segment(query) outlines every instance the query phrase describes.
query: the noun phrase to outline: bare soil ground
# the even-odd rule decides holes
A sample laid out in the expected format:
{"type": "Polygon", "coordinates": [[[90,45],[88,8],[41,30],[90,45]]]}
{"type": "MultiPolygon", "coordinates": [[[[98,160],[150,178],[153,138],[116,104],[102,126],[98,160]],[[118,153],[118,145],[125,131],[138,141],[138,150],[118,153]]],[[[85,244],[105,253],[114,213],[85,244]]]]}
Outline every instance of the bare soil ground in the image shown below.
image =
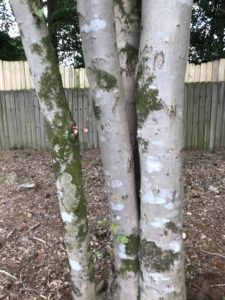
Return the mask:
{"type": "MultiPolygon", "coordinates": [[[[68,263],[62,237],[62,227],[49,152],[40,152],[29,150],[14,150],[12,151],[0,151],[0,299],[13,300],[39,300],[43,299],[54,300],[70,300],[70,284],[68,263]],[[35,187],[30,189],[18,188],[19,184],[35,183],[35,187]]],[[[184,237],[186,252],[186,272],[188,300],[225,300],[225,294],[225,156],[225,151],[212,153],[186,152],[184,162],[185,203],[184,208],[184,237]]],[[[92,251],[95,262],[96,278],[97,282],[109,277],[112,268],[113,252],[108,225],[108,213],[101,160],[99,151],[93,150],[82,153],[85,190],[88,204],[92,251]]]]}

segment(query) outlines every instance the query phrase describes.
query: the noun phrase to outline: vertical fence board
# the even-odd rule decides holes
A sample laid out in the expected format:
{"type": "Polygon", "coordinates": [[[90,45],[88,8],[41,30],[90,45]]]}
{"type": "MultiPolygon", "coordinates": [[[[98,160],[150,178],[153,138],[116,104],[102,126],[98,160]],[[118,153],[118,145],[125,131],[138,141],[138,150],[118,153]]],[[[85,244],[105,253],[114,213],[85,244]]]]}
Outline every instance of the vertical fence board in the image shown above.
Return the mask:
{"type": "Polygon", "coordinates": [[[198,131],[198,149],[203,149],[204,145],[204,126],[205,110],[205,106],[206,88],[206,84],[204,83],[200,83],[200,90],[199,107],[199,113],[198,120],[199,118],[198,131]]]}
{"type": "Polygon", "coordinates": [[[88,93],[87,89],[84,89],[83,92],[83,140],[83,148],[86,149],[88,148],[88,118],[89,118],[88,113],[88,93]]]}
{"type": "Polygon", "coordinates": [[[3,90],[5,90],[4,81],[4,76],[3,67],[3,63],[0,59],[0,91],[3,90]]]}
{"type": "Polygon", "coordinates": [[[3,92],[0,92],[0,149],[5,149],[5,142],[4,131],[3,116],[4,109],[3,108],[2,102],[3,92]]]}
{"type": "Polygon", "coordinates": [[[210,130],[210,139],[209,148],[212,152],[214,149],[215,143],[215,139],[216,123],[217,104],[218,102],[218,84],[213,82],[212,85],[212,100],[211,113],[210,130]]]}
{"type": "Polygon", "coordinates": [[[217,82],[218,80],[218,75],[219,65],[219,61],[217,60],[215,61],[213,61],[212,74],[212,80],[213,82],[217,82]]]}
{"type": "Polygon", "coordinates": [[[41,132],[40,115],[40,109],[38,100],[36,96],[35,91],[32,91],[32,95],[34,106],[34,111],[35,125],[36,141],[36,147],[37,149],[41,149],[41,132]]]}
{"type": "Polygon", "coordinates": [[[205,112],[204,129],[204,146],[203,148],[204,150],[209,149],[210,131],[210,122],[211,114],[212,96],[212,83],[210,82],[206,84],[206,93],[205,108],[205,112]]]}
{"type": "Polygon", "coordinates": [[[216,150],[220,149],[221,145],[222,131],[222,126],[223,108],[224,88],[224,82],[220,82],[219,84],[218,82],[218,100],[217,105],[216,120],[216,124],[215,141],[215,148],[216,150]]]}
{"type": "Polygon", "coordinates": [[[4,149],[9,149],[9,137],[8,130],[7,117],[6,110],[5,97],[6,93],[4,92],[2,92],[1,95],[2,112],[2,122],[4,130],[3,132],[4,140],[4,149]]]}
{"type": "Polygon", "coordinates": [[[199,117],[199,105],[200,89],[200,85],[199,83],[195,83],[194,88],[194,93],[193,110],[193,128],[192,143],[192,147],[193,149],[197,149],[198,147],[198,134],[199,120],[198,115],[199,117]]]}
{"type": "Polygon", "coordinates": [[[187,104],[188,100],[187,98],[188,96],[188,87],[186,83],[184,86],[184,97],[183,114],[183,139],[184,147],[186,147],[187,133],[187,114],[188,102],[187,104]]]}
{"type": "Polygon", "coordinates": [[[193,89],[194,85],[189,83],[187,86],[188,93],[187,98],[188,107],[187,114],[187,126],[186,143],[186,148],[188,149],[192,149],[192,134],[193,124],[192,120],[193,116],[193,97],[194,87],[193,89]]]}

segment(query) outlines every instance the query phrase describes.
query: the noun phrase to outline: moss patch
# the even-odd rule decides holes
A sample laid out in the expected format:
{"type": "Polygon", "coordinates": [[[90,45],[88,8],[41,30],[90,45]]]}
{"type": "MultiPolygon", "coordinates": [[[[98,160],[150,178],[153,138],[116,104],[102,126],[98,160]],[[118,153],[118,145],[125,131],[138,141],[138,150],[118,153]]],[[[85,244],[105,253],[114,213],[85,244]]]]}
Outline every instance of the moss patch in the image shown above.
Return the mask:
{"type": "Polygon", "coordinates": [[[92,71],[94,71],[96,77],[96,81],[98,86],[99,87],[107,91],[111,90],[112,89],[117,87],[117,79],[112,75],[106,71],[96,68],[92,71]]]}
{"type": "Polygon", "coordinates": [[[43,51],[42,46],[41,45],[37,43],[33,43],[31,46],[31,51],[36,54],[40,56],[42,55],[43,51]]]}
{"type": "Polygon", "coordinates": [[[137,255],[139,246],[139,236],[134,234],[127,237],[128,238],[128,242],[126,243],[125,248],[126,253],[128,256],[137,255]]]}
{"type": "Polygon", "coordinates": [[[178,233],[179,232],[179,228],[178,227],[174,222],[171,221],[166,223],[165,228],[169,230],[174,233],[178,233]]]}
{"type": "MultiPolygon", "coordinates": [[[[162,101],[158,98],[158,89],[152,88],[151,87],[154,78],[153,76],[149,76],[143,85],[139,85],[138,89],[137,90],[137,105],[138,123],[138,127],[141,128],[143,124],[146,120],[150,112],[150,111],[161,110],[163,107],[162,101]]],[[[137,73],[137,77],[141,76],[141,75],[137,73]]]]}
{"type": "Polygon", "coordinates": [[[139,272],[139,263],[138,258],[134,258],[136,259],[131,260],[133,259],[123,259],[121,265],[120,270],[119,268],[119,273],[123,275],[127,273],[127,272],[131,272],[136,274],[137,273],[139,272]]]}
{"type": "Polygon", "coordinates": [[[121,53],[126,55],[126,63],[128,67],[132,67],[135,66],[138,59],[138,49],[136,48],[132,45],[128,43],[126,43],[125,47],[120,50],[120,54],[121,53]]]}
{"type": "Polygon", "coordinates": [[[130,0],[130,4],[129,8],[130,8],[128,11],[126,10],[124,4],[124,0],[114,0],[115,5],[117,5],[118,6],[123,17],[124,17],[125,23],[127,25],[131,24],[133,21],[134,17],[140,16],[140,1],[138,0],[130,0]]]}
{"type": "Polygon", "coordinates": [[[166,250],[164,251],[153,242],[152,241],[142,240],[141,243],[141,259],[143,262],[146,268],[152,271],[161,272],[169,271],[172,266],[174,265],[174,261],[179,258],[179,254],[171,250],[166,250]]]}

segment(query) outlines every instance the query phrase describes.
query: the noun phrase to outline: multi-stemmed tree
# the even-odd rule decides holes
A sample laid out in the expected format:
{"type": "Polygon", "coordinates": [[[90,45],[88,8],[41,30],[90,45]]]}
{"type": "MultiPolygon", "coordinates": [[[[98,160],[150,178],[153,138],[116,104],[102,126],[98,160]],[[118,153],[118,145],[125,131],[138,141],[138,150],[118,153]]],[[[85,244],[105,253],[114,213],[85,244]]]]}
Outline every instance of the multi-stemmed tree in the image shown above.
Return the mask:
{"type": "MultiPolygon", "coordinates": [[[[114,240],[115,266],[115,277],[106,296],[115,300],[136,299],[167,299],[180,300],[185,298],[182,232],[182,193],[181,152],[183,145],[182,133],[183,129],[182,116],[183,87],[188,45],[192,0],[176,0],[172,1],[136,0],[78,0],[78,6],[85,64],[90,86],[94,110],[98,125],[99,138],[111,217],[111,229],[114,240]],[[136,152],[137,143],[139,151],[139,159],[136,152]]],[[[11,4],[19,26],[23,43],[42,111],[46,120],[52,155],[62,219],[65,227],[65,241],[70,265],[74,299],[92,300],[98,297],[95,292],[93,266],[90,250],[85,201],[83,192],[79,150],[78,129],[72,118],[64,94],[55,56],[42,11],[37,0],[10,0],[11,4]]]]}

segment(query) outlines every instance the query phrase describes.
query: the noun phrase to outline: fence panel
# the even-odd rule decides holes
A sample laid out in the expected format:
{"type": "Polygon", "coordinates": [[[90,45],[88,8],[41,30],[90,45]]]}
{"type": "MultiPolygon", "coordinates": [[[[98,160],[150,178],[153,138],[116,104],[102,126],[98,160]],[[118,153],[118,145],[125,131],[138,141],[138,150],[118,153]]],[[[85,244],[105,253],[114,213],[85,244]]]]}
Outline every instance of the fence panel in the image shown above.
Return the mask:
{"type": "MultiPolygon", "coordinates": [[[[0,92],[0,149],[30,148],[35,149],[48,149],[48,144],[44,121],[36,95],[33,90],[24,90],[22,91],[8,91],[0,92]]],[[[98,147],[97,140],[97,131],[92,128],[96,126],[93,116],[92,105],[88,89],[66,89],[66,95],[71,111],[76,122],[78,124],[81,144],[82,148],[91,148],[98,147]]]]}
{"type": "MultiPolygon", "coordinates": [[[[186,149],[213,150],[225,147],[225,82],[210,82],[208,83],[189,83],[185,85],[184,110],[184,145],[186,149]]],[[[47,149],[48,145],[47,136],[44,124],[44,119],[42,114],[34,90],[22,90],[20,91],[0,91],[0,149],[26,148],[43,149],[47,149]]],[[[98,148],[98,137],[90,93],[89,89],[66,89],[65,91],[72,114],[79,127],[80,140],[83,148],[98,148]]]]}

